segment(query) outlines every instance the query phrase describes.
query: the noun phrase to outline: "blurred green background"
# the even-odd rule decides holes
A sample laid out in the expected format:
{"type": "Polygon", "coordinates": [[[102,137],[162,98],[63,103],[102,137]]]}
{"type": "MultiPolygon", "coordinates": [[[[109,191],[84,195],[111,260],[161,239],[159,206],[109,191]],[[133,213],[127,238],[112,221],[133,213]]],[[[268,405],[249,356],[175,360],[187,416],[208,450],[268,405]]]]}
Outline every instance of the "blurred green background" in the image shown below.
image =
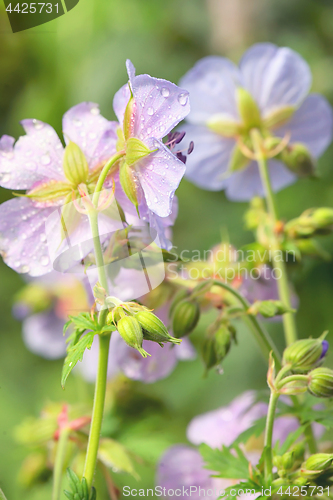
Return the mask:
{"type": "MultiPolygon", "coordinates": [[[[237,60],[248,46],[257,41],[270,41],[296,49],[309,63],[313,72],[313,90],[324,93],[333,103],[333,8],[330,0],[188,0],[80,0],[79,4],[65,16],[37,28],[12,35],[3,4],[0,2],[0,136],[4,133],[17,137],[23,132],[18,122],[24,118],[36,118],[48,122],[60,133],[62,116],[68,108],[84,100],[98,102],[103,115],[113,120],[112,98],[115,92],[126,80],[125,59],[130,58],[140,73],[146,73],[176,82],[200,58],[209,54],[222,54],[237,60]]],[[[118,437],[134,452],[150,459],[137,467],[142,478],[140,483],[121,475],[115,477],[119,485],[128,484],[152,487],[154,479],[154,461],[171,443],[186,442],[185,432],[187,423],[195,415],[227,403],[235,396],[249,388],[265,388],[265,366],[247,330],[239,329],[239,342],[225,362],[223,376],[212,373],[205,379],[200,360],[180,364],[168,379],[152,385],[133,384],[129,390],[133,398],[120,403],[118,437]]],[[[9,500],[44,500],[51,497],[48,485],[25,492],[17,481],[18,469],[28,451],[13,441],[13,429],[25,416],[38,414],[45,402],[66,400],[76,402],[82,393],[91,399],[92,387],[85,388],[73,376],[64,392],[60,387],[61,362],[46,361],[28,352],[22,342],[20,323],[11,318],[12,295],[22,286],[21,278],[1,263],[0,297],[1,331],[0,366],[0,484],[9,500]]],[[[238,246],[252,241],[252,235],[243,229],[243,215],[247,204],[229,202],[222,193],[203,192],[184,180],[178,191],[180,209],[174,232],[174,241],[179,249],[207,249],[219,242],[221,229],[227,226],[232,244],[238,246]]],[[[301,336],[318,335],[325,329],[333,330],[333,263],[309,259],[293,271],[293,278],[300,302],[297,320],[301,336]]],[[[332,146],[319,161],[320,178],[314,181],[302,180],[277,195],[282,215],[286,220],[313,206],[333,206],[333,150],[332,146]]],[[[280,324],[269,324],[268,328],[281,347],[282,343],[280,324]]],[[[322,244],[333,255],[333,238],[327,238],[322,244]]],[[[208,318],[202,320],[194,336],[198,340],[208,318]]],[[[1,202],[11,197],[11,193],[1,189],[1,202]]],[[[101,492],[99,500],[109,498],[101,492]]]]}

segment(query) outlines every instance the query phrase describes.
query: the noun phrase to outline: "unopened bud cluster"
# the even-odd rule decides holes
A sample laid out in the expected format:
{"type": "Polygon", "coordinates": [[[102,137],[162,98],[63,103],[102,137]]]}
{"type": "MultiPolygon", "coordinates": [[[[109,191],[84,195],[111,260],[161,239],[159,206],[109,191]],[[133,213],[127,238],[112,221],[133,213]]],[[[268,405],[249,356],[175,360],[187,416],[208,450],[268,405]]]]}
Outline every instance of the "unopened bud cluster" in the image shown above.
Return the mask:
{"type": "Polygon", "coordinates": [[[144,306],[131,302],[133,303],[117,304],[107,316],[107,324],[113,323],[124,340],[129,346],[135,349],[144,357],[151,356],[142,348],[143,340],[156,342],[163,347],[164,343],[169,342],[176,344],[182,343],[179,339],[172,337],[163,323],[159,318],[144,306]]]}

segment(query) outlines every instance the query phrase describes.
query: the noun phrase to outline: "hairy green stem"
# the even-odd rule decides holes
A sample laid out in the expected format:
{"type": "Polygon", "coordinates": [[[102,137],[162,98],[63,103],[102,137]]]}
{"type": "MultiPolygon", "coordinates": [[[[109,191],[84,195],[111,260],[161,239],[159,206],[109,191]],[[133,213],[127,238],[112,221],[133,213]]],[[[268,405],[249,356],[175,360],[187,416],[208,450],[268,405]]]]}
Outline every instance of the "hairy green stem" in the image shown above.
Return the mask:
{"type": "Polygon", "coordinates": [[[64,465],[69,434],[70,434],[70,429],[65,428],[60,431],[59,438],[57,445],[56,457],[55,462],[53,474],[53,483],[52,500],[60,500],[61,495],[62,491],[62,482],[64,465]]]}
{"type": "MultiPolygon", "coordinates": [[[[275,362],[278,370],[281,366],[281,359],[280,354],[272,339],[270,337],[266,331],[260,324],[256,317],[252,315],[248,315],[243,317],[244,321],[248,324],[256,339],[267,362],[270,352],[272,352],[274,357],[275,362]]],[[[213,280],[213,284],[222,288],[234,295],[246,311],[250,308],[249,302],[236,290],[232,287],[226,283],[217,280],[213,280]]]]}
{"type": "Polygon", "coordinates": [[[95,189],[93,197],[93,202],[96,208],[96,206],[97,206],[100,194],[103,188],[104,183],[113,166],[123,157],[124,157],[124,151],[121,151],[112,156],[108,162],[106,163],[101,172],[98,179],[95,189]]]}
{"type": "Polygon", "coordinates": [[[272,475],[272,442],[274,422],[275,415],[277,403],[278,402],[279,394],[277,393],[271,392],[268,410],[266,422],[265,435],[265,439],[264,444],[266,453],[265,458],[265,469],[264,467],[266,481],[269,482],[272,475]]]}
{"type": "MultiPolygon", "coordinates": [[[[254,149],[258,164],[259,170],[265,193],[265,195],[269,212],[272,219],[273,227],[272,235],[273,239],[272,244],[272,256],[273,266],[278,273],[277,278],[277,282],[280,300],[283,302],[286,307],[291,308],[290,292],[286,268],[284,260],[280,258],[281,254],[278,240],[275,234],[275,228],[279,218],[275,198],[271,185],[266,154],[262,147],[262,138],[259,131],[255,129],[250,132],[251,133],[254,149]]],[[[283,320],[286,344],[289,345],[297,340],[297,335],[295,319],[293,313],[290,312],[283,315],[283,320]]]]}
{"type": "Polygon", "coordinates": [[[99,335],[99,355],[97,375],[95,387],[94,404],[91,424],[87,451],[83,477],[86,478],[89,490],[92,487],[94,475],[96,467],[97,458],[104,408],[107,380],[107,373],[109,349],[111,334],[99,335]]]}

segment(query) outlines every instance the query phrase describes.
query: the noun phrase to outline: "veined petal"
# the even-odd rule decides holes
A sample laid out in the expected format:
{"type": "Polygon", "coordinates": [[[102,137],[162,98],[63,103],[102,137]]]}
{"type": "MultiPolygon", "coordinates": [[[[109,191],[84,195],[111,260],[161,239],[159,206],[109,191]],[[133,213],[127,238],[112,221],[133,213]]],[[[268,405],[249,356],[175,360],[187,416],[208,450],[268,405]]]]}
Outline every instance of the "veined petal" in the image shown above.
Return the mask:
{"type": "Polygon", "coordinates": [[[184,77],[180,80],[180,85],[188,90],[190,94],[191,111],[187,119],[190,123],[205,124],[207,120],[216,115],[234,121],[239,122],[240,119],[237,107],[235,92],[240,83],[240,74],[237,66],[227,59],[222,57],[214,56],[209,56],[198,61],[192,69],[186,73],[184,77]]]}
{"type": "Polygon", "coordinates": [[[41,208],[37,208],[31,200],[26,198],[14,198],[0,205],[0,251],[6,264],[17,272],[22,273],[27,273],[33,276],[40,276],[49,272],[52,270],[52,262],[50,261],[45,230],[45,221],[50,214],[54,211],[54,207],[41,208]]]}
{"type": "Polygon", "coordinates": [[[185,141],[194,141],[194,150],[187,158],[186,169],[185,176],[196,185],[202,188],[215,191],[223,189],[226,185],[227,179],[224,175],[227,171],[228,167],[235,144],[235,140],[231,138],[227,138],[214,133],[204,126],[190,125],[186,124],[182,126],[181,130],[186,132],[185,141]]]}
{"type": "Polygon", "coordinates": [[[145,74],[134,77],[134,66],[128,61],[127,65],[130,82],[136,106],[135,115],[135,120],[133,134],[143,141],[151,137],[158,139],[162,139],[182,120],[187,116],[190,110],[188,91],[166,80],[154,78],[145,74]]]}
{"type": "MultiPolygon", "coordinates": [[[[258,167],[255,162],[251,162],[245,169],[236,172],[227,180],[226,194],[229,199],[236,201],[247,201],[256,196],[264,196],[264,191],[261,180],[258,167]]],[[[280,161],[274,160],[269,160],[269,169],[271,182],[273,191],[278,191],[295,182],[297,178],[297,176],[287,169],[280,161]]]]}
{"type": "Polygon", "coordinates": [[[130,89],[128,83],[127,83],[121,87],[116,93],[114,96],[113,103],[113,108],[118,120],[121,127],[123,127],[124,116],[127,105],[130,99],[131,95],[130,89]]]}
{"type": "Polygon", "coordinates": [[[66,352],[66,342],[62,332],[65,321],[57,316],[53,311],[35,314],[24,320],[22,327],[23,340],[27,347],[30,351],[47,359],[57,359],[65,356],[66,352]]]}
{"type": "Polygon", "coordinates": [[[294,51],[285,47],[280,48],[270,43],[261,43],[253,46],[245,53],[240,63],[240,68],[243,86],[249,91],[259,105],[260,109],[264,117],[273,110],[281,106],[292,105],[298,107],[305,98],[310,88],[312,79],[310,70],[308,65],[302,57],[294,51]]]}
{"type": "Polygon", "coordinates": [[[151,150],[157,149],[141,161],[135,166],[138,179],[144,192],[148,207],[152,212],[161,217],[166,217],[172,212],[172,201],[176,190],[185,172],[185,165],[162,143],[155,139],[148,139],[147,144],[151,150]]]}
{"type": "Polygon", "coordinates": [[[305,144],[308,148],[311,154],[315,157],[319,157],[325,150],[332,141],[332,127],[333,121],[332,108],[326,99],[320,95],[316,94],[310,94],[295,113],[289,122],[275,132],[278,136],[282,137],[289,132],[291,133],[291,142],[300,142],[305,144]]]}
{"type": "Polygon", "coordinates": [[[117,122],[109,121],[101,115],[98,105],[90,102],[84,102],[73,107],[63,116],[63,132],[67,144],[69,139],[80,147],[85,155],[89,165],[89,169],[92,170],[97,166],[103,163],[111,157],[116,151],[116,147],[117,137],[116,130],[118,126],[117,122]]]}
{"type": "Polygon", "coordinates": [[[150,227],[157,233],[159,239],[160,247],[167,250],[171,250],[172,246],[173,246],[171,241],[172,231],[171,229],[174,224],[176,218],[178,213],[178,200],[175,195],[172,202],[172,211],[169,216],[165,217],[160,217],[150,210],[148,208],[145,200],[142,201],[139,207],[140,216],[145,220],[149,222],[150,227]]]}
{"type": "Polygon", "coordinates": [[[22,125],[27,135],[20,137],[14,146],[15,139],[5,135],[0,140],[0,185],[9,189],[28,189],[37,182],[46,182],[49,180],[54,180],[61,181],[65,180],[62,168],[63,147],[61,142],[53,128],[47,124],[37,120],[28,119],[21,122],[22,125]]]}

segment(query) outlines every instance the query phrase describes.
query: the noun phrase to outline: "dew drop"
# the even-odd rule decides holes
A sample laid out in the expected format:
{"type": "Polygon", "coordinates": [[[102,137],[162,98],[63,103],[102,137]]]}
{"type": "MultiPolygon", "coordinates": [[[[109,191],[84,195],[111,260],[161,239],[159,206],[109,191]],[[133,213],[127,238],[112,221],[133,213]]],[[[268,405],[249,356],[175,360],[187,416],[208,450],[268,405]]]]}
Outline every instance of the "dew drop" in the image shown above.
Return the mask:
{"type": "Polygon", "coordinates": [[[17,269],[21,264],[22,263],[18,260],[14,262],[14,265],[17,269]]]}
{"type": "Polygon", "coordinates": [[[41,157],[41,161],[43,165],[49,165],[51,163],[51,159],[49,155],[47,154],[46,154],[41,157]]]}
{"type": "Polygon", "coordinates": [[[73,119],[73,122],[76,127],[78,127],[82,126],[82,121],[79,119],[73,119]]]}
{"type": "Polygon", "coordinates": [[[20,270],[21,273],[28,273],[30,270],[29,266],[27,265],[23,265],[20,270]]]}
{"type": "Polygon", "coordinates": [[[96,133],[92,132],[90,133],[89,134],[89,138],[91,139],[95,139],[97,135],[96,133]]]}
{"type": "Polygon", "coordinates": [[[8,173],[3,173],[5,174],[0,174],[0,181],[4,183],[6,183],[10,181],[11,177],[12,176],[8,173]]]}
{"type": "Polygon", "coordinates": [[[1,156],[5,157],[6,159],[10,160],[14,158],[14,153],[11,151],[1,151],[1,156]]]}
{"type": "Polygon", "coordinates": [[[155,204],[156,203],[158,203],[158,199],[156,196],[154,199],[155,204]]]}
{"type": "Polygon", "coordinates": [[[44,233],[43,232],[40,236],[40,240],[41,242],[45,242],[46,240],[46,234],[44,233]]]}
{"type": "Polygon", "coordinates": [[[151,127],[148,127],[147,129],[147,133],[150,134],[152,130],[151,127]]]}
{"type": "Polygon", "coordinates": [[[161,132],[164,132],[165,128],[164,124],[163,126],[162,124],[159,128],[160,133],[161,132]]]}
{"type": "Polygon", "coordinates": [[[47,256],[43,256],[41,259],[41,263],[43,266],[47,266],[49,263],[49,258],[47,256]]]}
{"type": "Polygon", "coordinates": [[[178,102],[183,106],[185,106],[187,104],[188,100],[188,95],[184,93],[182,93],[178,95],[178,102]]]}
{"type": "Polygon", "coordinates": [[[22,239],[25,240],[27,239],[27,235],[24,233],[22,233],[21,236],[22,239]]]}
{"type": "Polygon", "coordinates": [[[90,109],[91,114],[92,114],[96,116],[97,115],[99,115],[100,111],[97,107],[94,107],[90,109]]]}
{"type": "Polygon", "coordinates": [[[148,115],[151,116],[154,114],[154,109],[152,107],[148,107],[147,112],[148,115]]]}
{"type": "Polygon", "coordinates": [[[32,150],[27,150],[29,151],[25,151],[27,152],[25,153],[27,157],[30,157],[32,154],[32,150]]]}
{"type": "Polygon", "coordinates": [[[23,221],[27,220],[27,215],[22,215],[22,219],[23,221]]]}
{"type": "Polygon", "coordinates": [[[44,127],[44,123],[39,121],[35,119],[33,119],[33,123],[34,127],[36,130],[40,130],[44,127]]]}
{"type": "Polygon", "coordinates": [[[167,98],[169,96],[170,92],[168,88],[164,87],[161,89],[161,93],[164,98],[167,98]]]}

